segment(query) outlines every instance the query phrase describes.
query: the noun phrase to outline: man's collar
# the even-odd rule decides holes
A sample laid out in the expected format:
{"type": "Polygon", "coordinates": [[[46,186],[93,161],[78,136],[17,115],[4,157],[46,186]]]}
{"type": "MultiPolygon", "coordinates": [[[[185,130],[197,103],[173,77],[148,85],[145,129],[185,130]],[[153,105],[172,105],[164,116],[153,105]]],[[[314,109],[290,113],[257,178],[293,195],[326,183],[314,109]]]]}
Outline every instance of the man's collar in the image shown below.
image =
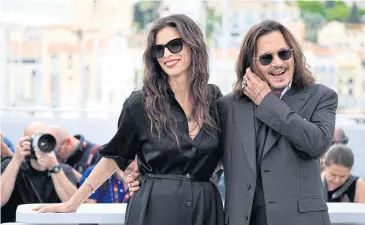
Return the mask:
{"type": "Polygon", "coordinates": [[[291,81],[288,85],[288,87],[287,85],[281,93],[280,98],[281,99],[287,91],[291,88],[292,82],[291,81]]]}

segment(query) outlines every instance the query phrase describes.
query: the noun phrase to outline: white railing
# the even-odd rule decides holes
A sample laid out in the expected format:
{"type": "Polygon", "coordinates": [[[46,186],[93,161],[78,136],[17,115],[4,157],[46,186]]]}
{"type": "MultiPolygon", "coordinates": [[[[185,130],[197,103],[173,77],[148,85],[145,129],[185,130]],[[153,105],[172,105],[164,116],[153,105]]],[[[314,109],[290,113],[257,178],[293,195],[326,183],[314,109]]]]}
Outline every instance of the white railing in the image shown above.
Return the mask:
{"type": "MultiPolygon", "coordinates": [[[[125,213],[126,209],[126,204],[84,204],[74,213],[45,213],[41,214],[31,210],[36,204],[29,204],[25,205],[20,205],[17,209],[16,218],[17,222],[24,224],[59,224],[57,225],[66,224],[119,224],[124,224],[125,213]]],[[[336,225],[342,224],[343,225],[351,225],[355,224],[360,225],[365,225],[365,204],[353,203],[327,203],[329,210],[331,224],[336,225]]]]}

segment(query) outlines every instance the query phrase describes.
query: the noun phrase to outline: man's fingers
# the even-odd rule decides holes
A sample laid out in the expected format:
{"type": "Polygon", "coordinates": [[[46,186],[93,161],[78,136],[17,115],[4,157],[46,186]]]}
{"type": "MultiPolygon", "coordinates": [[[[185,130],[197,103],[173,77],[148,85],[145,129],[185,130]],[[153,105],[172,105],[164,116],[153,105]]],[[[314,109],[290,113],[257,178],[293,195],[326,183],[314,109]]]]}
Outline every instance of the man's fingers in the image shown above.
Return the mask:
{"type": "Polygon", "coordinates": [[[28,136],[24,136],[20,138],[19,142],[29,141],[30,138],[32,138],[28,136]]]}
{"type": "Polygon", "coordinates": [[[130,175],[127,175],[124,179],[125,182],[130,183],[134,182],[136,179],[133,175],[129,174],[130,175]]]}
{"type": "Polygon", "coordinates": [[[31,151],[30,150],[26,150],[23,152],[24,153],[22,154],[26,156],[31,154],[31,151]]]}
{"type": "Polygon", "coordinates": [[[136,192],[140,190],[140,187],[138,186],[134,187],[131,187],[129,188],[129,192],[136,192]]]}
{"type": "Polygon", "coordinates": [[[249,66],[246,70],[246,75],[247,75],[251,76],[252,72],[250,67],[249,66]]]}
{"type": "Polygon", "coordinates": [[[138,180],[130,184],[132,187],[139,186],[140,184],[140,182],[138,180]]]}

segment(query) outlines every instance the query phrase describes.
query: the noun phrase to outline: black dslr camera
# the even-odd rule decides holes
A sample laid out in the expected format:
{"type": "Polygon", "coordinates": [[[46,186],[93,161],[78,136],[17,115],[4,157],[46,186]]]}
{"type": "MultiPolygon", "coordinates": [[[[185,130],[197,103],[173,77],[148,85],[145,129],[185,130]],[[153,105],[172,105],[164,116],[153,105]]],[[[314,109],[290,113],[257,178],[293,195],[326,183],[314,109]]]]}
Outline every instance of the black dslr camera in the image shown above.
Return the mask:
{"type": "Polygon", "coordinates": [[[55,149],[56,145],[56,141],[55,137],[50,134],[44,133],[37,133],[37,134],[31,137],[28,141],[32,142],[31,143],[31,155],[34,156],[35,156],[35,149],[37,149],[41,151],[42,152],[48,153],[53,151],[55,149]]]}

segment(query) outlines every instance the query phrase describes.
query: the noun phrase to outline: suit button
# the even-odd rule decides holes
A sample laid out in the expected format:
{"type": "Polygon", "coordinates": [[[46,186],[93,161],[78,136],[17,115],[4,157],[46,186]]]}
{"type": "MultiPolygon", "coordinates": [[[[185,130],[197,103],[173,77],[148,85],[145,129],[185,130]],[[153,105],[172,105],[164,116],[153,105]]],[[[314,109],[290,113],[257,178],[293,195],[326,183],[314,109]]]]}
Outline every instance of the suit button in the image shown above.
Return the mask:
{"type": "Polygon", "coordinates": [[[249,190],[251,189],[251,185],[249,184],[246,185],[248,191],[249,190]]]}
{"type": "Polygon", "coordinates": [[[196,152],[196,148],[194,147],[192,147],[191,151],[194,152],[196,152]]]}
{"type": "Polygon", "coordinates": [[[191,206],[191,202],[189,200],[187,203],[186,201],[186,206],[189,207],[191,206]]]}
{"type": "Polygon", "coordinates": [[[190,178],[190,174],[188,174],[190,173],[186,174],[186,178],[190,178]]]}
{"type": "Polygon", "coordinates": [[[248,216],[246,214],[244,217],[245,222],[246,221],[248,220],[248,216]]]}

